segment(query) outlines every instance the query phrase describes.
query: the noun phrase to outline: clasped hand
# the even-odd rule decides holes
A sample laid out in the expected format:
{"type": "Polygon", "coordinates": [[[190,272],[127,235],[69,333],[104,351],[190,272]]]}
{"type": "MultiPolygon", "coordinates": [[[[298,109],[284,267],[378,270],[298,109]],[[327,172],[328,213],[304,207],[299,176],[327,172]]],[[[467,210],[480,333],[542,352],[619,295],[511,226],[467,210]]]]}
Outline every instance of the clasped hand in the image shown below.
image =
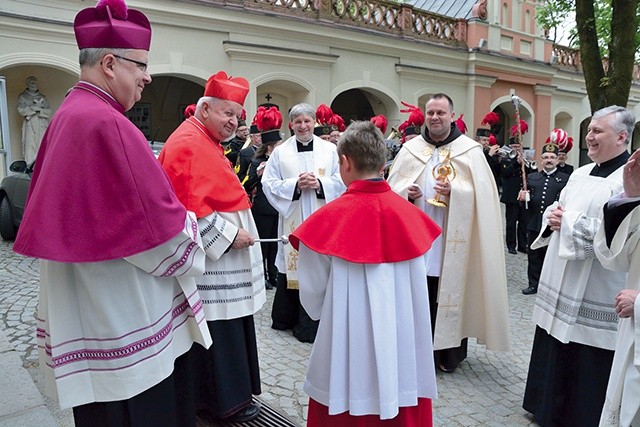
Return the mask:
{"type": "Polygon", "coordinates": [[[321,186],[318,180],[315,176],[313,172],[302,172],[299,176],[297,183],[298,184],[298,188],[302,190],[307,189],[317,189],[321,186]]]}
{"type": "Polygon", "coordinates": [[[556,231],[560,230],[563,213],[564,209],[561,205],[557,205],[557,207],[551,211],[547,218],[548,220],[548,226],[552,229],[550,230],[556,231]]]}

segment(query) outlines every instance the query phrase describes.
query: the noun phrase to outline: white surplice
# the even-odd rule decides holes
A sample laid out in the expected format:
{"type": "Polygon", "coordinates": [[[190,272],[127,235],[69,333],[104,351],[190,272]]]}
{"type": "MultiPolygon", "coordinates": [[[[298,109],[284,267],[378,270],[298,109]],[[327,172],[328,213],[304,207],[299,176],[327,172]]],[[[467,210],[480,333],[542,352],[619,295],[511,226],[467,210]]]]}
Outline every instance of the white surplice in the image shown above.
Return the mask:
{"type": "Polygon", "coordinates": [[[299,262],[306,267],[299,270],[301,303],[312,319],[321,319],[309,362],[309,366],[303,389],[311,398],[329,408],[329,414],[333,415],[348,411],[352,415],[379,414],[381,419],[391,419],[397,415],[399,407],[415,406],[419,397],[437,398],[426,276],[426,256],[402,262],[381,264],[354,264],[339,258],[318,254],[300,242],[299,262]]]}
{"type": "Polygon", "coordinates": [[[211,338],[205,322],[201,302],[193,276],[201,275],[204,270],[205,254],[202,250],[195,217],[187,214],[184,230],[167,242],[150,250],[125,258],[101,262],[69,263],[40,260],[40,301],[37,323],[37,337],[40,359],[40,367],[45,377],[45,388],[48,395],[59,400],[59,405],[63,409],[94,402],[124,400],[137,395],[164,380],[173,372],[175,359],[190,349],[195,341],[207,347],[211,346],[211,338]]]}
{"type": "MultiPolygon", "coordinates": [[[[339,173],[338,157],[335,144],[323,140],[315,135],[313,139],[313,151],[298,152],[296,139],[294,135],[274,150],[266,164],[262,179],[263,191],[270,204],[279,212],[278,235],[289,234],[307,218],[320,207],[340,196],[346,190],[339,173]],[[318,198],[316,192],[310,188],[302,190],[299,200],[293,200],[296,185],[299,175],[304,172],[313,172],[321,183],[324,199],[318,198]]],[[[296,262],[295,253],[291,255],[292,248],[279,244],[275,264],[281,274],[288,274],[288,280],[295,280],[296,262]],[[289,261],[285,263],[285,255],[289,255],[289,261]]]]}
{"type": "Polygon", "coordinates": [[[250,210],[243,210],[235,212],[215,212],[198,220],[201,235],[205,251],[207,255],[205,273],[195,279],[202,299],[205,316],[208,321],[235,319],[255,314],[266,302],[266,293],[264,283],[263,263],[260,245],[256,244],[244,249],[229,249],[241,227],[257,239],[258,234],[253,217],[250,210]]]}
{"type": "MultiPolygon", "coordinates": [[[[604,427],[640,425],[640,348],[636,345],[640,340],[640,298],[636,298],[633,317],[619,319],[619,328],[614,357],[601,419],[600,426],[604,427]]],[[[636,207],[631,213],[627,215],[617,229],[609,247],[607,246],[603,226],[598,232],[595,242],[595,254],[605,268],[628,273],[625,289],[640,289],[640,207],[636,207]]]]}
{"type": "Polygon", "coordinates": [[[611,196],[622,191],[622,166],[605,178],[588,175],[596,164],[589,164],[574,171],[562,192],[558,202],[549,206],[543,215],[543,222],[540,234],[531,247],[535,249],[549,244],[542,270],[532,319],[542,328],[562,343],[573,342],[609,350],[615,349],[617,318],[613,305],[614,297],[623,287],[627,273],[607,271],[595,257],[593,242],[602,220],[602,208],[611,196]],[[554,231],[549,237],[542,237],[548,223],[548,214],[559,204],[564,207],[560,231],[554,231]]]}

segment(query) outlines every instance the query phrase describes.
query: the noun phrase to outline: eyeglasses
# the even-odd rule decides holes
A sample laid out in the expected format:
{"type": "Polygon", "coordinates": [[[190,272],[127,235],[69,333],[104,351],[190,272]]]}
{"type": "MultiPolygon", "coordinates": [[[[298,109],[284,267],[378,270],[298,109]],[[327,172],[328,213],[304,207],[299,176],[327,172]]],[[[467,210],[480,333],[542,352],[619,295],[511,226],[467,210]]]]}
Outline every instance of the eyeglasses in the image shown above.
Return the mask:
{"type": "Polygon", "coordinates": [[[124,57],[119,55],[113,54],[114,57],[134,63],[142,72],[146,72],[148,65],[148,64],[143,62],[124,57]]]}

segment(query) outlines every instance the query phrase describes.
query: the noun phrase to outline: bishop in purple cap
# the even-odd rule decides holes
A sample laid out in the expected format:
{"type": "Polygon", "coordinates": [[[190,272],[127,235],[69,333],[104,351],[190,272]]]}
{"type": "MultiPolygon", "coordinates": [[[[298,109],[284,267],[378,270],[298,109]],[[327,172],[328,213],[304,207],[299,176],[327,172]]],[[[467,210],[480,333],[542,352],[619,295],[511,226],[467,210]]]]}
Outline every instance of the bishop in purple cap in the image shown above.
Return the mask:
{"type": "Polygon", "coordinates": [[[101,0],[95,7],[79,11],[73,26],[80,51],[80,81],[73,87],[51,121],[38,153],[24,215],[14,247],[15,252],[40,259],[40,294],[37,337],[47,393],[63,408],[73,408],[75,426],[104,425],[195,425],[195,413],[183,355],[195,341],[208,348],[212,340],[205,325],[201,301],[193,276],[204,274],[204,255],[195,217],[180,204],[165,173],[151,151],[145,136],[122,114],[140,100],[143,88],[152,81],[147,69],[151,32],[150,22],[140,11],[128,10],[123,0],[101,0]]]}

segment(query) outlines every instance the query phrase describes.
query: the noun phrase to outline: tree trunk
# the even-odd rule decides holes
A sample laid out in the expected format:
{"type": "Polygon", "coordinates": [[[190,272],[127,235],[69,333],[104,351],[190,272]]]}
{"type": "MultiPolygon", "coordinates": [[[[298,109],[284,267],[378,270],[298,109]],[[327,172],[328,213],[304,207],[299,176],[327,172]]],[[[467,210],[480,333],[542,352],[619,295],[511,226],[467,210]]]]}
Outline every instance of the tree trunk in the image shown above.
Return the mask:
{"type": "Polygon", "coordinates": [[[637,6],[638,0],[612,0],[611,41],[609,48],[610,56],[608,74],[610,84],[605,87],[607,105],[627,106],[633,74],[635,58],[636,34],[638,30],[637,13],[637,6]]]}
{"type": "Polygon", "coordinates": [[[576,20],[580,46],[580,53],[583,72],[591,110],[592,112],[610,105],[618,105],[626,107],[630,90],[635,56],[635,38],[637,27],[636,11],[638,0],[612,0],[611,43],[609,47],[609,59],[606,73],[598,45],[597,31],[595,21],[593,0],[576,0],[576,20]]]}

